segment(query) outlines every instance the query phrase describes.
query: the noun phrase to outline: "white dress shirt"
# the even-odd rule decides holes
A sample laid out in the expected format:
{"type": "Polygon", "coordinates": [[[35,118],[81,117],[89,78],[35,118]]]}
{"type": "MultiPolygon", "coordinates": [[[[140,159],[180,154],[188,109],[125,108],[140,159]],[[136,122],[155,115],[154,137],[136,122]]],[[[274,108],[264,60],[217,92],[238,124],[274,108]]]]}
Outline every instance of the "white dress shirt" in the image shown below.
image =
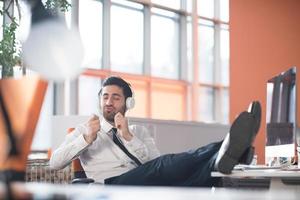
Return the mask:
{"type": "MultiPolygon", "coordinates": [[[[83,134],[86,130],[86,126],[82,124],[76,127],[74,131],[67,135],[63,143],[53,153],[50,160],[50,167],[54,169],[61,169],[68,165],[75,158],[79,157],[82,166],[87,176],[88,177],[93,179],[97,182],[103,183],[104,179],[120,175],[136,167],[136,163],[127,156],[112,140],[112,131],[110,130],[114,127],[105,120],[101,120],[101,129],[97,134],[97,138],[92,144],[88,144],[84,139],[83,134]]],[[[150,136],[148,131],[145,127],[136,125],[129,126],[129,131],[133,134],[133,138],[129,141],[127,141],[118,135],[120,139],[129,152],[139,159],[143,163],[158,157],[160,154],[154,142],[154,139],[150,136]]]]}

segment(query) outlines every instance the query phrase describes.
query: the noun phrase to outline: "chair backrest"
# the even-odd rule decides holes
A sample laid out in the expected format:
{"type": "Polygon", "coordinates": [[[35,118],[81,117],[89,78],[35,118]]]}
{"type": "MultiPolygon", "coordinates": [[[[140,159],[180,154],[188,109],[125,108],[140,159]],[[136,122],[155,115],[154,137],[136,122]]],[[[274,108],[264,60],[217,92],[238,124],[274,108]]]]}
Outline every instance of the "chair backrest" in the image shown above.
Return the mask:
{"type": "MultiPolygon", "coordinates": [[[[87,177],[84,170],[81,165],[79,158],[77,158],[73,160],[72,163],[72,169],[74,178],[87,178],[87,177]]],[[[68,134],[72,133],[72,131],[76,128],[70,128],[67,130],[68,134]]]]}

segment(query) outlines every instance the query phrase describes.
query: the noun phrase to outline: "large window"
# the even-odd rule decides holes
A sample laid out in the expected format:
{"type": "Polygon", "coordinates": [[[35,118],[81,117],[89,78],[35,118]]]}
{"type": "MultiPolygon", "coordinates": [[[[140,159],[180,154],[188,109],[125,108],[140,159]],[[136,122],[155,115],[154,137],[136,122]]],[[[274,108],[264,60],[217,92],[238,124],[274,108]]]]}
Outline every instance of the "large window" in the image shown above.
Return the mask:
{"type": "Polygon", "coordinates": [[[210,122],[214,120],[214,88],[208,87],[200,87],[199,90],[199,108],[198,106],[199,112],[198,110],[199,116],[199,120],[202,121],[206,121],[210,122]]]}
{"type": "Polygon", "coordinates": [[[219,5],[220,9],[220,20],[224,22],[228,22],[229,20],[229,0],[219,0],[220,6],[219,5]]]}
{"type": "Polygon", "coordinates": [[[85,65],[86,70],[78,80],[78,113],[86,115],[95,112],[97,101],[97,92],[103,79],[111,74],[121,76],[131,83],[135,93],[136,107],[127,114],[130,116],[163,119],[200,121],[228,123],[229,109],[229,25],[229,0],[200,0],[196,1],[174,0],[150,0],[146,1],[130,0],[86,0],[79,2],[79,26],[86,52],[85,65]]]}
{"type": "Polygon", "coordinates": [[[178,79],[179,77],[179,28],[178,17],[175,13],[154,8],[153,10],[152,8],[151,27],[151,75],[165,78],[178,79]]]}
{"type": "Polygon", "coordinates": [[[229,86],[229,32],[228,25],[221,26],[220,39],[220,47],[221,71],[221,80],[218,82],[221,84],[227,86],[229,86]]]}
{"type": "Polygon", "coordinates": [[[101,86],[101,79],[97,78],[98,77],[81,76],[78,81],[78,90],[80,95],[78,96],[79,100],[78,102],[79,112],[82,115],[86,115],[99,114],[99,104],[98,93],[101,86]]]}
{"type": "Polygon", "coordinates": [[[101,68],[102,64],[102,22],[103,24],[102,15],[102,3],[98,1],[92,0],[80,0],[79,3],[79,28],[81,36],[82,41],[84,46],[84,54],[85,54],[83,66],[87,68],[101,68]]]}
{"type": "Polygon", "coordinates": [[[143,13],[142,11],[143,7],[141,4],[131,3],[129,5],[127,1],[127,4],[113,4],[111,7],[111,68],[113,71],[117,71],[130,73],[141,74],[143,73],[143,40],[144,42],[143,33],[143,13]]]}
{"type": "Polygon", "coordinates": [[[199,16],[213,19],[214,18],[214,14],[216,13],[214,13],[215,3],[214,5],[215,1],[213,0],[197,0],[197,8],[198,14],[199,16]]]}
{"type": "Polygon", "coordinates": [[[186,103],[184,94],[185,90],[183,86],[175,84],[163,83],[154,83],[153,85],[151,99],[152,108],[151,112],[153,118],[162,119],[184,120],[185,120],[185,115],[184,117],[186,103]]]}
{"type": "Polygon", "coordinates": [[[199,43],[198,47],[199,51],[199,79],[201,83],[205,83],[212,84],[214,81],[214,30],[213,23],[209,21],[205,20],[199,20],[198,39],[199,43]]]}
{"type": "Polygon", "coordinates": [[[198,17],[198,55],[199,91],[198,102],[199,100],[198,118],[202,121],[216,121],[228,123],[229,109],[229,33],[229,29],[228,25],[229,15],[229,0],[217,0],[213,1],[209,0],[199,0],[197,5],[198,17]]]}

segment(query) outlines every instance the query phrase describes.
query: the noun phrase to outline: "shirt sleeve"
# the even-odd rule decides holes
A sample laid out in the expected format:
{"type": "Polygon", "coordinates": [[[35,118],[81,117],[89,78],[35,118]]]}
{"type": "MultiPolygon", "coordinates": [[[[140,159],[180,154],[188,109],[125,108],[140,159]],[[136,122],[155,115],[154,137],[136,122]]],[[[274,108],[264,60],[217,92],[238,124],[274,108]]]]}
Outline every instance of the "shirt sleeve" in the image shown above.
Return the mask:
{"type": "Polygon", "coordinates": [[[124,140],[126,139],[122,139],[122,141],[128,150],[133,154],[143,163],[144,163],[157,157],[160,156],[159,150],[157,148],[155,144],[154,140],[150,135],[148,130],[144,127],[135,125],[136,126],[130,126],[130,130],[133,135],[133,138],[129,141],[124,140]]]}
{"type": "Polygon", "coordinates": [[[75,130],[70,133],[66,135],[64,142],[54,151],[50,159],[49,163],[51,168],[54,169],[61,169],[67,166],[71,161],[79,156],[89,145],[85,140],[83,136],[85,129],[84,125],[79,125],[79,126],[75,128],[75,130]]]}

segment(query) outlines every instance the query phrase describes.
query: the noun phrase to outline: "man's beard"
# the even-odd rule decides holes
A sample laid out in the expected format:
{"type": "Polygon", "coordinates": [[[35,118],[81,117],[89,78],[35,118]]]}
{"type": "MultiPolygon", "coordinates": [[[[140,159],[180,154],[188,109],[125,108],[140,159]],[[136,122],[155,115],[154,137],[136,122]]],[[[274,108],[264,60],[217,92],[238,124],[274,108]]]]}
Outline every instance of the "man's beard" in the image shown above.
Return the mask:
{"type": "Polygon", "coordinates": [[[107,121],[110,123],[114,124],[114,119],[115,115],[119,112],[123,115],[125,114],[125,106],[123,106],[120,110],[112,111],[108,112],[104,110],[106,109],[104,107],[103,116],[106,120],[107,121]]]}
{"type": "Polygon", "coordinates": [[[114,116],[117,114],[114,112],[103,112],[103,116],[108,122],[113,123],[114,123],[114,116]]]}

